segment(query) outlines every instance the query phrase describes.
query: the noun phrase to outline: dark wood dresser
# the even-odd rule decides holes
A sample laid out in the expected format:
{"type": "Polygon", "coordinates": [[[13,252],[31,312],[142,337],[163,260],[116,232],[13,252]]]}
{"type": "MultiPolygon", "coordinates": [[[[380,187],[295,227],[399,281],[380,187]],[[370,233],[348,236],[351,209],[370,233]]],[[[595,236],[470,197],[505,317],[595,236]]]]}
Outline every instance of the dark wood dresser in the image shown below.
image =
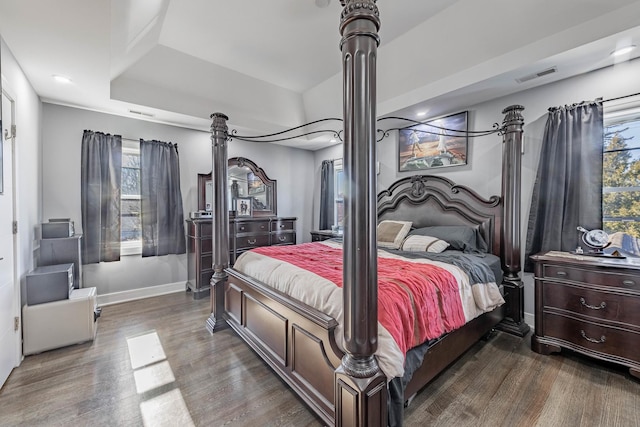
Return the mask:
{"type": "MultiPolygon", "coordinates": [[[[263,246],[282,245],[291,245],[296,243],[296,217],[260,217],[238,218],[229,219],[229,262],[232,266],[240,254],[250,249],[263,246]]],[[[209,297],[210,287],[210,280],[213,274],[212,231],[212,219],[187,219],[187,288],[192,291],[195,299],[209,297]]]]}
{"type": "Polygon", "coordinates": [[[579,255],[560,252],[548,252],[531,256],[535,263],[535,331],[531,341],[532,350],[542,354],[558,352],[565,348],[603,360],[627,366],[631,375],[640,378],[640,259],[617,259],[579,255]]]}
{"type": "Polygon", "coordinates": [[[327,240],[328,239],[338,237],[342,237],[342,234],[338,234],[338,233],[331,230],[313,230],[309,233],[311,233],[311,238],[312,242],[327,240]]]}

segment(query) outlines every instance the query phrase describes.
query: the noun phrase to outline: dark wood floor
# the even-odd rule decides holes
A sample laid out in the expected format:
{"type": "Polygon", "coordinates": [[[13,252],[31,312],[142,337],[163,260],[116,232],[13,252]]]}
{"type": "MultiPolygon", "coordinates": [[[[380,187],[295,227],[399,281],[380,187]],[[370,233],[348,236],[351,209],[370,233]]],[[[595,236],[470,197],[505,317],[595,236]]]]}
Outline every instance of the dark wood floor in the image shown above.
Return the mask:
{"type": "MultiPolygon", "coordinates": [[[[104,307],[95,341],[26,357],[21,366],[14,371],[0,392],[0,426],[26,425],[107,426],[167,425],[174,426],[321,426],[320,422],[307,408],[235,334],[228,329],[210,336],[203,325],[209,312],[209,300],[193,300],[189,294],[177,293],[154,298],[104,307]],[[249,397],[244,403],[239,403],[242,396],[249,397]]],[[[544,357],[529,350],[529,339],[521,339],[499,332],[490,341],[479,343],[417,396],[406,411],[406,426],[640,426],[640,384],[621,369],[572,354],[544,357]]]]}

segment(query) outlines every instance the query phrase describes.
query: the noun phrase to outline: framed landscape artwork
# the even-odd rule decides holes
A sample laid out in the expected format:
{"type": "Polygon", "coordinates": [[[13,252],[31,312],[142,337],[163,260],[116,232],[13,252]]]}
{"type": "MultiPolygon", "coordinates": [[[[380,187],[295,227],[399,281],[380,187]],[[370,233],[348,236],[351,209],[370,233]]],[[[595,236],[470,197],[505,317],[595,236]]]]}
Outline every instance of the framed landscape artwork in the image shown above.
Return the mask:
{"type": "Polygon", "coordinates": [[[467,111],[430,120],[424,123],[399,130],[398,147],[398,166],[400,172],[431,169],[444,167],[459,166],[467,164],[467,150],[468,146],[467,129],[467,111]]]}

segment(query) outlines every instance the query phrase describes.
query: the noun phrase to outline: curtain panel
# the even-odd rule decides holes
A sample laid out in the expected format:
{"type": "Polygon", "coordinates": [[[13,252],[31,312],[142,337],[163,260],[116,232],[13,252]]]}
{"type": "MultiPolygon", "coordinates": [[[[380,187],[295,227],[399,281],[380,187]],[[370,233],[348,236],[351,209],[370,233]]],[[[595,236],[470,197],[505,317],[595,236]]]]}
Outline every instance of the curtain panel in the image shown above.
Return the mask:
{"type": "Polygon", "coordinates": [[[121,222],[120,224],[122,141],[121,136],[107,134],[85,130],[83,134],[81,153],[81,217],[83,234],[82,245],[82,259],[85,264],[116,261],[120,261],[121,222]]]}
{"type": "Polygon", "coordinates": [[[147,141],[140,139],[141,190],[142,257],[158,256],[170,254],[181,254],[186,252],[183,206],[180,185],[179,159],[177,145],[158,141],[147,141]]]}
{"type": "Polygon", "coordinates": [[[529,256],[536,253],[552,250],[573,251],[579,245],[581,234],[577,230],[578,225],[588,229],[602,229],[602,170],[604,133],[602,99],[591,102],[556,108],[550,108],[545,128],[540,159],[532,196],[527,233],[524,271],[533,272],[533,264],[529,256]]]}
{"type": "Polygon", "coordinates": [[[321,184],[320,205],[319,228],[321,230],[330,229],[334,222],[334,203],[335,199],[334,194],[334,160],[326,160],[322,162],[321,173],[321,184]]]}

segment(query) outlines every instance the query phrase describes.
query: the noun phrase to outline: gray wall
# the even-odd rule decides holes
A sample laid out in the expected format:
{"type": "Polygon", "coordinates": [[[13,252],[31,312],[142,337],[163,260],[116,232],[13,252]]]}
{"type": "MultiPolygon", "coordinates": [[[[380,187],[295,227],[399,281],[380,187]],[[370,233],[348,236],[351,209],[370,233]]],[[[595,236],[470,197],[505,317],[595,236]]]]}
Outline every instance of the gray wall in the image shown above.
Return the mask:
{"type": "MultiPolygon", "coordinates": [[[[640,92],[640,60],[635,60],[582,75],[473,106],[462,106],[458,111],[469,110],[469,130],[481,130],[490,129],[493,123],[501,123],[503,119],[502,109],[510,105],[519,104],[524,106],[524,152],[522,160],[522,245],[523,259],[527,223],[532,191],[537,169],[548,107],[577,103],[598,98],[609,99],[640,92]]],[[[470,139],[468,150],[468,164],[464,166],[435,169],[423,172],[447,177],[458,183],[469,186],[485,197],[501,194],[502,137],[497,136],[470,139]]],[[[377,144],[380,172],[378,176],[378,190],[383,190],[398,179],[415,174],[411,172],[398,172],[397,157],[397,132],[377,144]]],[[[339,145],[315,152],[314,167],[317,184],[314,188],[314,227],[318,226],[319,186],[320,169],[322,160],[342,158],[342,146],[339,145]]],[[[534,307],[533,279],[531,273],[523,276],[525,287],[525,309],[527,322],[532,324],[534,307]]],[[[640,107],[640,102],[628,98],[617,102],[605,103],[605,114],[623,108],[640,107]]]]}
{"type": "Polygon", "coordinates": [[[40,150],[41,134],[42,103],[14,57],[4,41],[0,38],[0,47],[3,79],[2,86],[15,101],[15,117],[16,127],[14,180],[15,192],[15,211],[18,222],[16,273],[21,283],[21,289],[22,301],[25,301],[24,283],[26,274],[34,268],[34,256],[38,243],[35,236],[35,231],[41,217],[41,163],[42,159],[40,150]]]}
{"type": "MultiPolygon", "coordinates": [[[[80,184],[80,161],[82,132],[86,129],[121,135],[126,138],[154,139],[177,143],[180,159],[181,186],[186,219],[189,212],[197,209],[197,173],[211,173],[211,148],[210,133],[52,104],[44,103],[42,127],[43,184],[42,191],[42,218],[69,217],[75,222],[76,229],[81,232],[80,184]]],[[[293,148],[268,144],[256,144],[233,140],[229,144],[229,157],[238,156],[247,157],[263,168],[269,177],[278,182],[278,215],[297,217],[298,242],[302,242],[309,233],[312,215],[313,191],[313,153],[293,148]]],[[[96,286],[100,295],[109,293],[186,281],[186,255],[173,255],[143,258],[139,255],[123,256],[120,262],[86,265],[84,269],[85,286],[96,286]]]]}

